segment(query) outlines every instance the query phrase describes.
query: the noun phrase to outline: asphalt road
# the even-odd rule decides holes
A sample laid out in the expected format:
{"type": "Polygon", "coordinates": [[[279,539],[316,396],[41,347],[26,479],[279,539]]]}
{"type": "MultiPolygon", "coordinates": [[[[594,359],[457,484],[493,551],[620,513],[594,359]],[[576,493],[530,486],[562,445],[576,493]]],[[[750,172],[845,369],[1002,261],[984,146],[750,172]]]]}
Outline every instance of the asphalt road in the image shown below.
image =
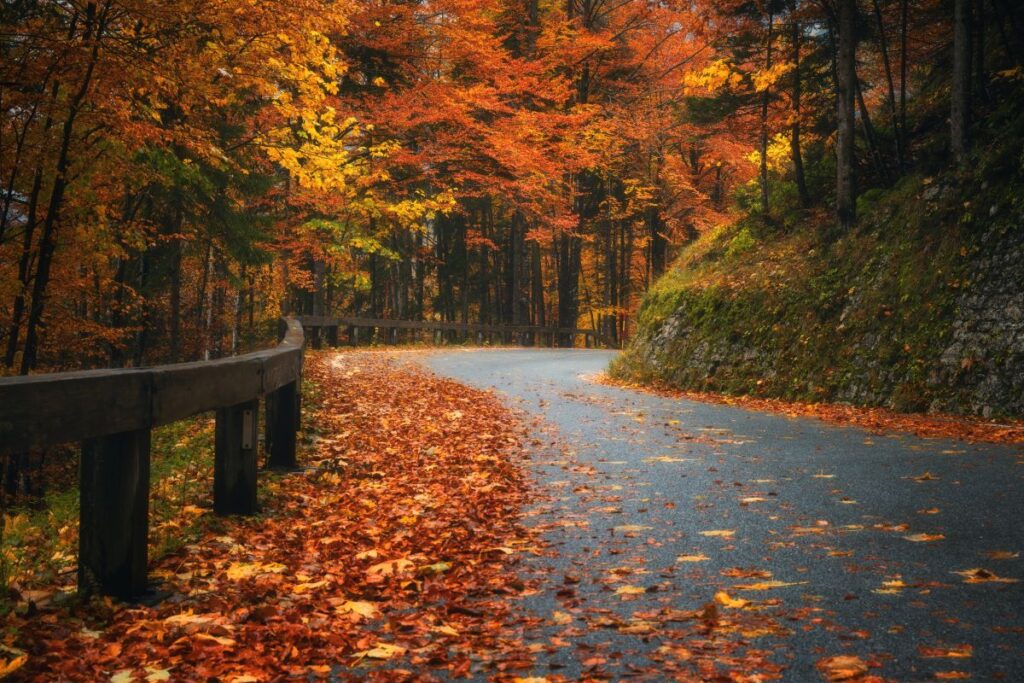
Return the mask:
{"type": "Polygon", "coordinates": [[[833,656],[832,667],[900,681],[964,679],[1024,681],[1024,582],[1024,530],[1024,449],[1018,446],[973,445],[899,435],[879,436],[857,429],[621,390],[596,384],[586,377],[603,371],[613,354],[595,351],[507,350],[457,351],[434,354],[424,360],[434,372],[502,393],[510,405],[534,415],[533,468],[539,499],[526,521],[542,530],[546,548],[519,561],[524,583],[522,634],[537,653],[534,676],[715,680],[740,675],[776,677],[789,681],[822,681],[819,663],[833,656]]]}

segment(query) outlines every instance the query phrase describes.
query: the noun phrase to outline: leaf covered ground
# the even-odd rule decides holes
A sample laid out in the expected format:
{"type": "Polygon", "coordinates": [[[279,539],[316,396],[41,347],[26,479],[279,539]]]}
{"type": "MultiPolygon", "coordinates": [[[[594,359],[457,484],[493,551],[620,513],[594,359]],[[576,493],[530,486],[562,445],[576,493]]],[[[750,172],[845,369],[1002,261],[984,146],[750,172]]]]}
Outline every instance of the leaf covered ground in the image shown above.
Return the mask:
{"type": "Polygon", "coordinates": [[[307,401],[307,421],[318,429],[303,457],[304,469],[261,488],[263,513],[254,518],[234,518],[160,560],[150,573],[170,595],[153,606],[59,600],[17,611],[10,624],[19,634],[12,644],[29,655],[15,676],[24,680],[136,681],[191,680],[244,681],[330,679],[406,680],[464,676],[480,672],[495,674],[524,656],[522,642],[502,631],[510,610],[504,596],[516,583],[510,568],[521,554],[535,551],[530,534],[519,523],[519,511],[526,495],[522,464],[517,460],[520,426],[493,395],[438,378],[380,353],[348,353],[333,356],[310,355],[305,372],[318,389],[315,401],[307,401]]]}

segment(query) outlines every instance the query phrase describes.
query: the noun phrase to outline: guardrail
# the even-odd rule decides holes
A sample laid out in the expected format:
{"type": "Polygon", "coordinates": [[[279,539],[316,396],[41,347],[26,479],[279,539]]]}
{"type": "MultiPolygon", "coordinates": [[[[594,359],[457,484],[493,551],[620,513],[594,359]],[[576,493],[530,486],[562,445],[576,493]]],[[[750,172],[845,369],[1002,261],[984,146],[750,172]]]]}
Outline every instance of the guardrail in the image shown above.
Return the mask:
{"type": "Polygon", "coordinates": [[[352,330],[367,329],[379,329],[395,329],[441,331],[452,331],[466,335],[473,334],[490,337],[497,336],[504,341],[509,336],[519,336],[519,343],[524,343],[525,339],[536,340],[542,345],[554,346],[560,338],[583,335],[585,346],[600,344],[611,347],[605,338],[595,330],[575,328],[560,328],[544,326],[518,325],[494,325],[440,321],[424,321],[316,316],[298,316],[305,329],[309,331],[310,342],[315,348],[321,344],[320,331],[327,330],[328,344],[336,346],[338,343],[339,328],[344,327],[352,330]]]}
{"type": "Polygon", "coordinates": [[[146,593],[151,429],[204,412],[216,410],[214,509],[220,515],[256,513],[259,401],[264,397],[266,412],[265,445],[268,467],[293,468],[296,464],[296,434],[299,424],[304,331],[299,321],[281,320],[280,343],[272,349],[217,360],[133,369],[112,369],[0,378],[0,451],[20,452],[33,447],[81,441],[78,591],[131,599],[146,593]]]}

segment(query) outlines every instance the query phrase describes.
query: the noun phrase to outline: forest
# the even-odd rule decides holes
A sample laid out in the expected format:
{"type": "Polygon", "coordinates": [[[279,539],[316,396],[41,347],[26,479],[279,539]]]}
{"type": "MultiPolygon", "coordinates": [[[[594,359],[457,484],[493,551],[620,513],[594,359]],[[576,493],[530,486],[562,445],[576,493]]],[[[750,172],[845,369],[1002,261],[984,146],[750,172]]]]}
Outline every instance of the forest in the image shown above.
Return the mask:
{"type": "Polygon", "coordinates": [[[628,0],[234,1],[16,1],[4,3],[0,17],[0,344],[5,372],[141,365],[224,356],[260,343],[280,312],[592,328],[617,345],[632,336],[639,299],[683,246],[705,231],[744,216],[831,239],[854,228],[859,194],[894,186],[905,174],[970,166],[973,138],[985,134],[988,113],[1021,98],[1024,11],[1011,0],[788,0],[705,2],[628,0]]]}
{"type": "Polygon", "coordinates": [[[507,683],[626,680],[682,682],[1024,680],[1020,507],[1024,421],[1024,3],[1003,0],[3,0],[0,24],[0,679],[27,681],[489,681],[507,683]]]}

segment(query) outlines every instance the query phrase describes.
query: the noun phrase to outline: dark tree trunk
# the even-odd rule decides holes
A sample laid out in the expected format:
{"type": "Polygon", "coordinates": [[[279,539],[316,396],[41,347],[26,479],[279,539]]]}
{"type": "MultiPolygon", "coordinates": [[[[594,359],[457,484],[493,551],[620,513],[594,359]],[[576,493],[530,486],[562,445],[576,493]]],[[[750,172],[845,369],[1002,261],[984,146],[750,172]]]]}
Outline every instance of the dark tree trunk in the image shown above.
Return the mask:
{"type": "MultiPolygon", "coordinates": [[[[578,236],[568,233],[564,233],[559,237],[558,282],[558,325],[562,328],[575,328],[579,314],[579,286],[581,242],[578,236]]],[[[569,334],[560,336],[559,345],[566,347],[573,345],[573,336],[569,334]]]]}
{"type": "Polygon", "coordinates": [[[811,204],[811,198],[807,187],[801,147],[801,113],[802,81],[800,69],[802,28],[799,22],[794,21],[792,28],[792,45],[793,79],[792,104],[794,119],[791,129],[791,155],[800,203],[802,208],[808,208],[811,204]]]}
{"type": "Polygon", "coordinates": [[[954,161],[961,166],[966,162],[969,149],[969,135],[971,104],[971,31],[972,0],[955,0],[954,5],[953,70],[952,77],[950,121],[951,131],[951,149],[954,161]]]}
{"type": "Polygon", "coordinates": [[[906,116],[908,65],[908,42],[909,0],[901,0],[900,9],[900,83],[899,106],[899,128],[902,141],[904,160],[906,164],[910,162],[909,139],[906,116]]]}
{"type": "MultiPolygon", "coordinates": [[[[761,213],[767,215],[769,210],[768,159],[768,148],[769,138],[768,117],[770,101],[770,87],[766,86],[762,95],[760,119],[760,169],[761,213]]],[[[765,70],[769,72],[772,67],[772,61],[774,18],[774,11],[769,8],[766,44],[765,70]]]]}
{"type": "Polygon", "coordinates": [[[888,171],[881,153],[877,138],[877,134],[863,96],[863,88],[858,78],[856,89],[857,100],[860,113],[860,118],[868,151],[878,177],[885,184],[889,183],[888,171]]]}
{"type": "Polygon", "coordinates": [[[841,230],[846,231],[854,225],[856,217],[856,197],[854,163],[855,107],[857,80],[855,67],[857,8],[856,0],[839,0],[837,57],[836,61],[837,143],[836,209],[838,224],[841,230]]]}
{"type": "Polygon", "coordinates": [[[897,166],[901,173],[905,167],[905,158],[903,150],[903,136],[897,111],[894,79],[889,54],[888,40],[880,0],[874,0],[873,5],[879,39],[879,50],[882,57],[887,86],[887,101],[895,144],[897,166]]]}

